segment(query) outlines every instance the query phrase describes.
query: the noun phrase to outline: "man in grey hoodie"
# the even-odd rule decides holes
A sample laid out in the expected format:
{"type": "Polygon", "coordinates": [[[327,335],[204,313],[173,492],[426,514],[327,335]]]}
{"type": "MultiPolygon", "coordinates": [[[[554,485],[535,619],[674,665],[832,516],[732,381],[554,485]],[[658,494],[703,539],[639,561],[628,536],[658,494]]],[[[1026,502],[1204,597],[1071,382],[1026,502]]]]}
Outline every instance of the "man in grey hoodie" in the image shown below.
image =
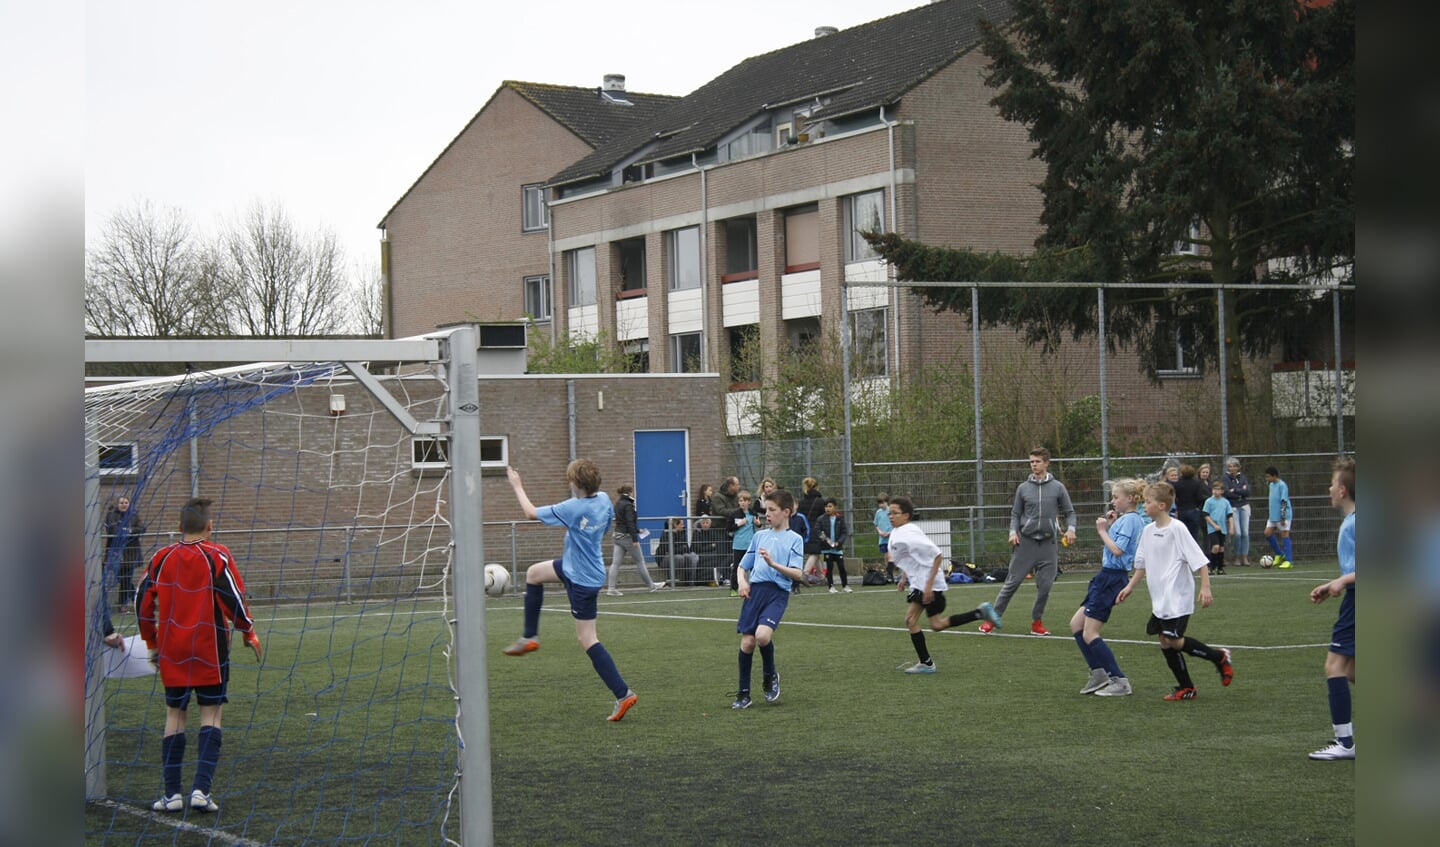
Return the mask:
{"type": "MultiPolygon", "coordinates": [[[[1075,542],[1077,516],[1066,487],[1048,472],[1051,456],[1047,448],[1037,446],[1028,453],[1031,475],[1018,486],[1013,507],[1009,542],[1014,549],[1006,580],[993,605],[997,614],[1002,615],[1013,595],[1029,574],[1034,573],[1037,595],[1032,611],[1032,635],[1050,635],[1041,620],[1057,572],[1058,562],[1059,518],[1063,516],[1065,523],[1064,542],[1067,546],[1075,542]]],[[[994,627],[987,622],[981,625],[982,632],[990,632],[994,627]]]]}

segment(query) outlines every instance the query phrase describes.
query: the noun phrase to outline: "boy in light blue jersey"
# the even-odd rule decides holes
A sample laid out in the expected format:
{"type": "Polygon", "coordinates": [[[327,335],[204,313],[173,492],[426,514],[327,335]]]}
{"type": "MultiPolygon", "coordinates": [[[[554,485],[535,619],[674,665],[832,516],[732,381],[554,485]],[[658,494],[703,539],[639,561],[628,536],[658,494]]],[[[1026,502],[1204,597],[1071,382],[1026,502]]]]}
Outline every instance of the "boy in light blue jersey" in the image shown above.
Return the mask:
{"type": "Polygon", "coordinates": [[[1206,527],[1207,549],[1209,553],[1211,574],[1224,574],[1224,555],[1227,536],[1234,533],[1235,527],[1234,508],[1225,496],[1225,487],[1223,482],[1217,480],[1211,486],[1212,496],[1204,502],[1202,510],[1206,527]]]}
{"type": "Polygon", "coordinates": [[[888,543],[893,527],[888,511],[889,498],[887,493],[882,492],[877,497],[877,507],[873,521],[877,534],[879,552],[884,561],[886,580],[890,583],[894,583],[896,578],[893,558],[889,551],[888,543]]]}
{"type": "Polygon", "coordinates": [[[764,699],[770,703],[777,702],[780,692],[778,674],[775,663],[773,636],[787,607],[792,585],[803,577],[804,554],[802,537],[788,527],[796,506],[793,494],[778,488],[765,501],[767,528],[757,531],[737,570],[738,591],[743,600],[736,631],[741,635],[739,658],[739,683],[737,696],[730,707],[739,711],[751,705],[751,679],[754,653],[758,646],[762,657],[764,699]]]}
{"type": "Polygon", "coordinates": [[[1329,490],[1330,501],[1343,517],[1337,540],[1337,552],[1340,564],[1340,577],[1316,587],[1310,593],[1311,602],[1318,604],[1331,597],[1343,596],[1326,659],[1325,668],[1334,739],[1330,745],[1309,754],[1309,759],[1326,761],[1355,759],[1350,686],[1355,682],[1355,571],[1356,567],[1355,524],[1355,461],[1351,458],[1340,458],[1335,463],[1329,490]]]}
{"type": "Polygon", "coordinates": [[[563,557],[535,563],[527,569],[522,637],[504,649],[504,654],[517,656],[539,649],[538,630],[545,583],[560,582],[565,588],[575,622],[577,636],[595,670],[616,697],[615,706],[607,720],[618,722],[639,699],[628,687],[607,650],[598,640],[596,624],[598,594],[606,582],[606,567],[602,552],[602,543],[615,515],[609,497],[599,490],[601,479],[597,466],[589,459],[577,459],[567,466],[567,477],[572,497],[560,503],[536,508],[526,494],[518,470],[507,468],[509,482],[526,517],[551,526],[564,526],[566,530],[563,557]]]}
{"type": "Polygon", "coordinates": [[[1264,472],[1268,487],[1268,502],[1269,514],[1263,534],[1275,555],[1275,566],[1281,569],[1293,568],[1291,534],[1293,511],[1287,484],[1280,476],[1276,466],[1268,466],[1264,472]]]}

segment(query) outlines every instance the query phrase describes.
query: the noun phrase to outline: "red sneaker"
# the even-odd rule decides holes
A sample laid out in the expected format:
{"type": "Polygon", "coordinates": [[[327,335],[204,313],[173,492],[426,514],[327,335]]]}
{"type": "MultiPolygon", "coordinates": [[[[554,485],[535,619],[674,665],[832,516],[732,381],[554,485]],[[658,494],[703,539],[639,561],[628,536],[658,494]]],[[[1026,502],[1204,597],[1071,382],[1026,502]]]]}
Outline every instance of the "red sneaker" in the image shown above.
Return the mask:
{"type": "Polygon", "coordinates": [[[991,633],[995,628],[993,624],[988,621],[985,621],[981,623],[979,628],[982,633],[991,633]]]}
{"type": "Polygon", "coordinates": [[[1044,626],[1041,620],[1035,620],[1032,622],[1031,633],[1037,635],[1047,636],[1051,634],[1044,626]]]}
{"type": "Polygon", "coordinates": [[[1223,657],[1218,667],[1222,682],[1222,686],[1229,686],[1233,680],[1234,674],[1234,670],[1231,661],[1231,651],[1227,648],[1221,648],[1223,657]]]}
{"type": "Polygon", "coordinates": [[[1191,700],[1196,699],[1197,695],[1196,689],[1192,687],[1177,688],[1172,692],[1164,696],[1164,701],[1172,701],[1191,700]]]}

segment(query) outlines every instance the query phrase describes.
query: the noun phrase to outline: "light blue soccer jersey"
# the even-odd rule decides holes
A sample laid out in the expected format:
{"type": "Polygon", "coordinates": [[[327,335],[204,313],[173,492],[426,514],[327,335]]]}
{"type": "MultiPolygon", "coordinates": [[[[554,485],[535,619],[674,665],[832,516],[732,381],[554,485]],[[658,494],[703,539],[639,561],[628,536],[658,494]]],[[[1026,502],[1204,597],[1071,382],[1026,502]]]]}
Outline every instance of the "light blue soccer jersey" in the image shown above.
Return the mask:
{"type": "Polygon", "coordinates": [[[602,491],[586,498],[572,498],[557,504],[537,508],[537,517],[545,525],[566,527],[563,557],[563,569],[567,577],[576,584],[593,588],[602,587],[606,581],[606,568],[602,552],[602,542],[613,519],[613,508],[609,496],[602,491]]]}
{"type": "Polygon", "coordinates": [[[1128,572],[1132,570],[1135,551],[1145,522],[1140,513],[1132,511],[1119,516],[1110,528],[1111,539],[1124,551],[1122,556],[1115,556],[1106,545],[1102,556],[1102,568],[1128,572]]]}
{"type": "Polygon", "coordinates": [[[1287,521],[1293,519],[1287,483],[1282,480],[1276,480],[1268,485],[1268,503],[1269,511],[1268,520],[1274,522],[1287,521]]]}
{"type": "Polygon", "coordinates": [[[758,582],[771,582],[789,592],[793,583],[789,577],[771,567],[757,551],[762,548],[769,551],[772,558],[782,566],[801,568],[804,562],[803,541],[800,535],[788,529],[764,529],[757,532],[739,567],[749,571],[749,580],[752,584],[758,582]]]}
{"type": "Polygon", "coordinates": [[[1342,576],[1355,572],[1356,563],[1355,528],[1355,512],[1352,511],[1342,522],[1337,539],[1337,550],[1340,566],[1340,572],[1342,576]]]}
{"type": "MultiPolygon", "coordinates": [[[[893,525],[889,516],[888,508],[880,508],[876,510],[873,522],[879,531],[888,532],[893,531],[893,525]]],[[[881,538],[882,543],[886,541],[886,537],[881,538]]]]}
{"type": "Polygon", "coordinates": [[[1230,501],[1223,497],[1212,496],[1205,501],[1203,508],[1208,517],[1218,525],[1218,529],[1207,522],[1206,527],[1206,532],[1218,532],[1223,535],[1228,535],[1229,517],[1234,513],[1234,509],[1230,501]]]}

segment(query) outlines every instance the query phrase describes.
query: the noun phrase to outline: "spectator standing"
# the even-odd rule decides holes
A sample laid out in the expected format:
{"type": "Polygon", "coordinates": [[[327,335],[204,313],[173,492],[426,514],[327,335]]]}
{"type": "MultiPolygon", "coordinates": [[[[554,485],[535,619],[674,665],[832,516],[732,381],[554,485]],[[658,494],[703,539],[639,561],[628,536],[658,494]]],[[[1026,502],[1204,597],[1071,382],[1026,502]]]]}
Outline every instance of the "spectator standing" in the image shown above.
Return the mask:
{"type": "Polygon", "coordinates": [[[738,507],[738,494],[740,487],[738,478],[734,476],[728,476],[720,485],[711,498],[712,515],[724,517],[728,516],[738,507]]]}
{"type": "Polygon", "coordinates": [[[699,494],[692,506],[692,516],[704,516],[717,514],[714,510],[712,498],[715,492],[714,487],[708,484],[701,485],[699,494]]]}
{"type": "Polygon", "coordinates": [[[818,480],[813,477],[805,477],[802,482],[802,494],[797,505],[799,513],[804,516],[809,534],[805,536],[804,551],[806,555],[805,568],[808,575],[819,575],[821,552],[823,546],[821,541],[813,530],[818,520],[825,512],[823,495],[818,486],[818,480]]]}
{"type": "Polygon", "coordinates": [[[818,518],[812,533],[820,542],[825,576],[829,589],[829,593],[837,593],[834,583],[835,570],[839,571],[843,593],[853,593],[848,584],[848,578],[844,558],[844,546],[849,534],[844,517],[839,513],[837,501],[833,498],[825,498],[823,505],[823,512],[818,518]]]}
{"type": "Polygon", "coordinates": [[[751,492],[742,490],[738,493],[737,507],[728,514],[728,524],[731,535],[732,561],[727,582],[731,588],[730,597],[738,597],[737,569],[754,536],[759,520],[749,513],[752,500],[751,492]]]}
{"type": "Polygon", "coordinates": [[[612,559],[608,572],[608,584],[606,595],[611,596],[623,596],[617,585],[618,573],[621,565],[626,558],[633,560],[648,590],[652,592],[664,589],[665,580],[655,582],[650,575],[640,545],[641,537],[633,485],[626,483],[617,487],[617,498],[614,508],[614,530],[611,534],[612,544],[612,559]]]}
{"type": "Polygon", "coordinates": [[[1251,493],[1251,483],[1243,472],[1238,458],[1232,456],[1226,460],[1226,471],[1223,478],[1226,499],[1230,502],[1235,513],[1235,531],[1231,537],[1232,561],[1241,566],[1250,566],[1248,556],[1250,544],[1250,524],[1252,509],[1249,500],[1251,493]]]}
{"type": "MultiPolygon", "coordinates": [[[[994,603],[995,611],[1002,616],[1015,592],[1032,572],[1038,594],[1032,608],[1031,634],[1051,635],[1043,624],[1042,618],[1058,567],[1059,520],[1063,517],[1065,523],[1064,538],[1067,545],[1075,543],[1077,516],[1066,487],[1049,472],[1051,456],[1047,448],[1035,447],[1029,453],[1030,476],[1017,487],[1012,513],[1009,542],[1014,550],[1005,582],[994,603]]],[[[980,626],[983,632],[991,632],[995,627],[988,620],[980,626]]],[[[894,508],[890,510],[893,522],[894,508]]]]}
{"type": "Polygon", "coordinates": [[[129,496],[121,495],[107,513],[105,520],[106,552],[106,562],[112,564],[115,569],[117,578],[117,604],[119,612],[123,614],[131,612],[136,602],[136,591],[134,583],[134,571],[140,565],[143,553],[142,540],[148,527],[133,507],[129,496]]]}
{"type": "Polygon", "coordinates": [[[1191,532],[1192,536],[1198,543],[1203,544],[1205,537],[1203,511],[1205,502],[1210,496],[1210,489],[1197,478],[1196,468],[1188,464],[1181,464],[1178,469],[1179,479],[1172,483],[1175,494],[1175,515],[1191,532]]]}

